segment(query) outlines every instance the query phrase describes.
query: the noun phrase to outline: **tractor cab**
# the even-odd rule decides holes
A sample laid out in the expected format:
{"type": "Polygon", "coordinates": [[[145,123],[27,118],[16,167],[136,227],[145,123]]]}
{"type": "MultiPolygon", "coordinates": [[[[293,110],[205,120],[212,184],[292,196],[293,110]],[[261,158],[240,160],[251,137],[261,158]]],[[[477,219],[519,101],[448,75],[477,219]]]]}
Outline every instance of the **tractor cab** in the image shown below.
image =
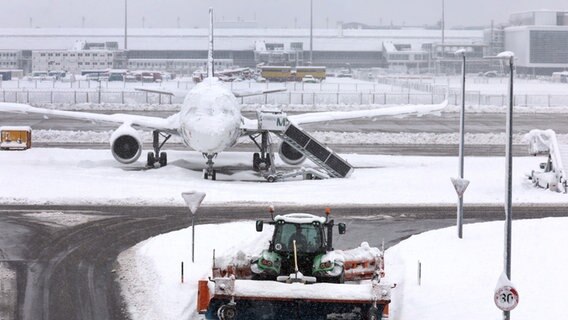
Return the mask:
{"type": "MultiPolygon", "coordinates": [[[[327,253],[333,250],[332,242],[334,221],[329,219],[329,215],[323,217],[302,213],[293,214],[281,215],[276,216],[269,224],[274,225],[274,232],[268,249],[263,251],[260,256],[251,262],[251,271],[254,279],[275,279],[279,276],[288,275],[296,271],[300,271],[303,275],[316,277],[321,281],[341,282],[343,274],[342,261],[330,261],[327,253]]],[[[339,227],[339,234],[345,233],[345,225],[340,222],[339,227]]],[[[263,229],[263,221],[259,220],[256,225],[259,232],[263,229]]]]}

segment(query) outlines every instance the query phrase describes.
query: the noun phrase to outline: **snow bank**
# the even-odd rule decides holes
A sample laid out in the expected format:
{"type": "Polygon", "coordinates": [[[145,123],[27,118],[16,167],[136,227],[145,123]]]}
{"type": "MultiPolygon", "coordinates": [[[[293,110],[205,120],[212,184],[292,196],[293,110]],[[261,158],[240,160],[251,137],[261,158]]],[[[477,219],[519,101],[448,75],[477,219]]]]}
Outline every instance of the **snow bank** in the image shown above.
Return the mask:
{"type": "MultiPolygon", "coordinates": [[[[207,194],[203,205],[231,205],[235,203],[256,205],[285,204],[337,205],[344,204],[455,204],[456,195],[449,179],[458,173],[458,160],[453,157],[434,157],[365,155],[347,154],[341,155],[355,167],[353,175],[346,179],[310,180],[293,180],[275,183],[268,183],[250,168],[251,154],[246,152],[223,152],[214,160],[218,170],[217,181],[203,180],[202,173],[205,163],[200,153],[187,151],[168,151],[168,167],[146,171],[143,158],[130,165],[121,165],[114,160],[109,150],[93,150],[44,148],[33,148],[26,151],[0,151],[0,160],[4,170],[0,170],[0,181],[11,187],[2,189],[0,201],[5,204],[144,205],[185,206],[180,194],[189,190],[198,190],[207,194]]],[[[464,199],[465,205],[476,204],[502,204],[504,196],[504,159],[499,157],[465,157],[465,178],[471,181],[464,199]]],[[[538,168],[544,157],[516,157],[513,166],[513,204],[527,204],[568,203],[568,197],[563,194],[535,188],[525,175],[538,168]]],[[[278,159],[276,165],[282,169],[291,169],[278,159]]],[[[314,166],[308,162],[304,166],[314,166]]]]}
{"type": "MultiPolygon", "coordinates": [[[[392,292],[391,317],[398,320],[413,319],[437,320],[454,319],[468,320],[491,319],[502,319],[502,313],[495,305],[493,299],[494,290],[503,269],[503,235],[504,221],[464,225],[464,239],[458,240],[455,227],[415,235],[386,251],[386,267],[388,279],[399,284],[392,292]],[[418,260],[422,266],[422,285],[418,285],[418,260]]],[[[563,288],[568,282],[568,274],[564,271],[568,258],[567,254],[556,254],[565,251],[565,245],[568,241],[568,235],[565,231],[568,227],[568,218],[549,218],[540,220],[521,220],[513,222],[512,263],[512,280],[519,292],[519,306],[511,312],[514,319],[559,319],[564,317],[565,311],[563,288]]]]}
{"type": "Polygon", "coordinates": [[[265,231],[261,233],[255,232],[254,222],[237,222],[225,224],[196,226],[195,245],[195,263],[191,263],[191,228],[172,232],[148,239],[121,253],[118,258],[118,272],[121,283],[122,293],[128,303],[128,310],[133,319],[139,320],[168,319],[195,319],[196,315],[197,281],[211,276],[212,257],[214,248],[216,257],[222,258],[233,257],[238,250],[242,251],[246,255],[259,254],[267,245],[272,232],[272,226],[266,226],[265,231]],[[184,262],[185,283],[181,283],[181,261],[184,262]]]}
{"type": "MultiPolygon", "coordinates": [[[[455,227],[427,232],[410,238],[387,250],[386,255],[387,280],[397,283],[397,287],[392,290],[391,319],[399,320],[428,319],[438,320],[471,319],[502,319],[502,314],[493,303],[493,291],[503,268],[503,221],[464,225],[464,240],[457,239],[455,227]],[[417,277],[418,260],[422,265],[422,281],[419,287],[417,277]]],[[[122,253],[118,260],[121,285],[132,319],[196,319],[195,300],[198,280],[210,274],[212,248],[216,248],[217,257],[232,257],[239,249],[251,255],[260,252],[267,244],[271,231],[256,234],[253,221],[217,225],[201,225],[196,227],[196,264],[190,264],[191,228],[161,235],[147,240],[122,253]],[[185,260],[185,284],[180,283],[180,262],[185,260]]],[[[549,218],[540,220],[520,220],[513,223],[512,277],[520,296],[520,303],[512,313],[516,319],[562,319],[565,312],[563,304],[565,297],[562,293],[562,285],[568,283],[568,274],[563,270],[568,260],[566,255],[553,253],[564,252],[564,244],[568,242],[568,218],[549,218]]],[[[261,283],[256,287],[248,285],[244,289],[253,290],[250,295],[265,291],[261,283]]],[[[281,285],[273,289],[285,294],[290,286],[281,285]]],[[[343,292],[352,292],[350,287],[343,292]]],[[[353,292],[362,292],[356,288],[353,292]]]]}
{"type": "MultiPolygon", "coordinates": [[[[327,144],[359,144],[363,145],[376,144],[459,144],[459,133],[407,133],[403,132],[399,133],[381,132],[344,132],[322,131],[315,131],[310,134],[320,141],[327,144]]],[[[34,142],[49,143],[108,143],[114,130],[100,131],[78,131],[56,130],[34,130],[34,142]]],[[[505,133],[465,133],[465,143],[469,145],[504,145],[506,141],[505,133]]],[[[152,142],[152,136],[151,132],[144,131],[140,134],[143,141],[146,146],[150,146],[152,142]]],[[[513,144],[519,144],[526,143],[523,134],[513,134],[513,144]]],[[[253,144],[252,140],[247,137],[239,139],[239,144],[253,144]]],[[[172,136],[169,141],[171,143],[183,143],[179,136],[172,136]]],[[[557,138],[561,141],[568,141],[568,134],[557,134],[557,138]]]]}

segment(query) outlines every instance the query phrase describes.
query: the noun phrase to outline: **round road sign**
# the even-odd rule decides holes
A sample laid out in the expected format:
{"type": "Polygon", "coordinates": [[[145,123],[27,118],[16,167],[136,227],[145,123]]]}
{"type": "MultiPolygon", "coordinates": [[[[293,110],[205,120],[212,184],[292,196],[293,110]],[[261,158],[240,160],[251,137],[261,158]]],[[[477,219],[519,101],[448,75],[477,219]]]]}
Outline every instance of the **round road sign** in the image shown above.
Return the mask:
{"type": "Polygon", "coordinates": [[[505,311],[510,311],[514,309],[518,305],[519,297],[518,293],[514,287],[508,286],[503,286],[495,290],[494,300],[496,305],[500,310],[505,311]]]}

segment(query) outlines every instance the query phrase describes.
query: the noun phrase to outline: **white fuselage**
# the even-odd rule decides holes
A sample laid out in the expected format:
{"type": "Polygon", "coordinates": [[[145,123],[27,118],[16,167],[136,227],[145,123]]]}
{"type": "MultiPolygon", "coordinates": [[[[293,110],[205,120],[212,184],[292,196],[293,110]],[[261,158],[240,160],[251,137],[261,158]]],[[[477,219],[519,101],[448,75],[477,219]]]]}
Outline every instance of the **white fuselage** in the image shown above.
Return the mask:
{"type": "Polygon", "coordinates": [[[229,90],[216,78],[206,78],[204,81],[196,85],[187,95],[181,108],[179,117],[180,127],[178,131],[186,145],[199,152],[209,154],[214,154],[225,150],[235,144],[241,133],[240,129],[241,121],[241,107],[233,93],[229,90]]]}

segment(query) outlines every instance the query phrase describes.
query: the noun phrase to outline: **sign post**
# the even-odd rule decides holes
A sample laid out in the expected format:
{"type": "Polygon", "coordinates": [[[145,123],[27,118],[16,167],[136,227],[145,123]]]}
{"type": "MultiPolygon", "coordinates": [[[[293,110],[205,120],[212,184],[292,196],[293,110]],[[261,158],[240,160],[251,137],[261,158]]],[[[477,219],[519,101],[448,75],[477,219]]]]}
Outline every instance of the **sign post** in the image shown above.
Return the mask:
{"type": "Polygon", "coordinates": [[[195,215],[206,194],[202,192],[192,191],[187,192],[183,192],[182,197],[188,206],[190,210],[191,214],[192,236],[192,263],[194,263],[194,250],[195,228],[194,221],[195,215]]]}
{"type": "Polygon", "coordinates": [[[465,93],[466,71],[466,52],[463,48],[455,52],[456,55],[461,56],[462,60],[462,92],[461,97],[462,103],[460,115],[460,132],[459,155],[459,177],[455,179],[452,177],[452,182],[458,195],[457,218],[457,222],[458,238],[463,238],[463,195],[469,184],[469,181],[464,179],[464,151],[465,117],[465,93]]]}
{"type": "MultiPolygon", "coordinates": [[[[506,116],[506,136],[507,140],[505,154],[506,152],[505,193],[505,233],[504,268],[504,275],[509,282],[511,278],[511,264],[512,260],[511,256],[512,250],[512,164],[512,145],[513,115],[514,93],[513,89],[514,71],[514,62],[515,56],[513,52],[505,51],[500,53],[495,57],[487,57],[491,59],[498,59],[506,62],[509,68],[509,82],[508,93],[509,103],[506,116]]],[[[510,320],[510,310],[503,310],[504,320],[510,320]]]]}
{"type": "Polygon", "coordinates": [[[494,295],[494,301],[497,307],[504,312],[509,312],[515,308],[518,304],[519,300],[519,295],[517,291],[513,285],[509,280],[505,274],[503,273],[500,278],[496,287],[494,295]]]}

